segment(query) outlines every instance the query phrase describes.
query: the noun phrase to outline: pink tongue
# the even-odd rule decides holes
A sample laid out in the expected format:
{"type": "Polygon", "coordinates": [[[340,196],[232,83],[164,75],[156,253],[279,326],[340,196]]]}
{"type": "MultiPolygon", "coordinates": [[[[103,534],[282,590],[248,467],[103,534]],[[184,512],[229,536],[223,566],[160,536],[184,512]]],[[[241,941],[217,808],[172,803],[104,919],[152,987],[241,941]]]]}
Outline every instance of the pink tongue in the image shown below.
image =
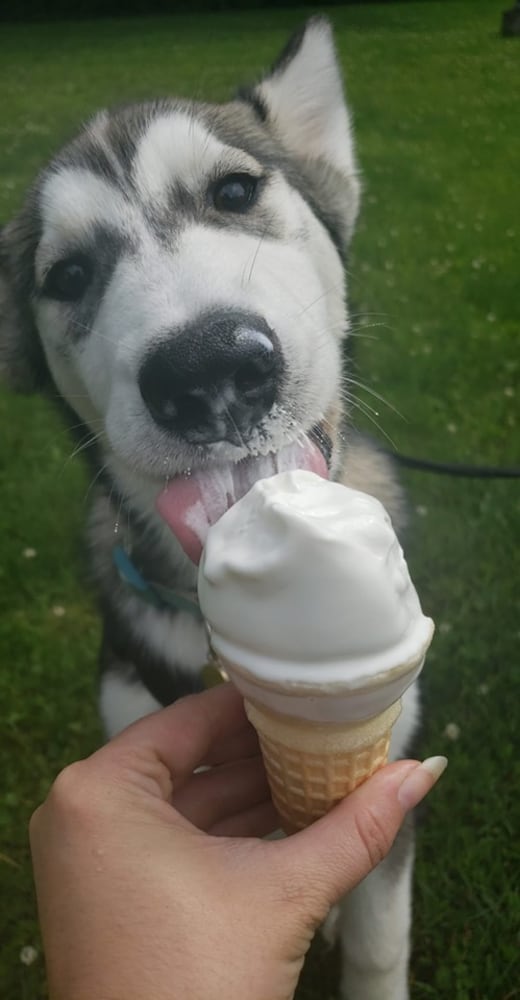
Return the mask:
{"type": "Polygon", "coordinates": [[[327,465],[319,449],[308,438],[303,443],[288,445],[278,453],[246,459],[234,464],[216,465],[194,473],[181,475],[172,480],[157,499],[156,504],[158,511],[174,533],[187,555],[195,564],[199,563],[209,527],[215,523],[230,506],[247,493],[257,480],[272,476],[279,472],[300,468],[312,471],[324,478],[328,477],[327,465]]]}

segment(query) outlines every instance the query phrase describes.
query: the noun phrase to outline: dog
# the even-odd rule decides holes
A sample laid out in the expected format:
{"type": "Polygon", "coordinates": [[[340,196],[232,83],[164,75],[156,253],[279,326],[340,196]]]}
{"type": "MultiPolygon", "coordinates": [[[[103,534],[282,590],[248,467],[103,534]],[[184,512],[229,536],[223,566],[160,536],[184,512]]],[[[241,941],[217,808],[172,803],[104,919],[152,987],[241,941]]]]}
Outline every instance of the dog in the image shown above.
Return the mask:
{"type": "MultiPolygon", "coordinates": [[[[358,212],[361,188],[348,112],[330,24],[324,17],[314,17],[293,37],[267,74],[224,105],[165,99],[98,112],[40,174],[16,217],[0,235],[0,369],[6,382],[19,390],[49,389],[76,425],[94,474],[88,540],[104,625],[101,653],[100,712],[108,737],[136,719],[202,686],[209,644],[196,602],[196,557],[203,540],[183,520],[187,491],[202,505],[205,530],[256,479],[278,470],[327,462],[329,477],[379,497],[399,531],[406,520],[403,495],[387,455],[348,428],[343,386],[343,347],[349,328],[344,261],[358,212]]],[[[389,856],[339,907],[338,931],[343,952],[342,995],[353,1000],[403,1000],[407,998],[413,834],[404,830],[389,856]]],[[[404,754],[419,720],[417,685],[407,690],[390,749],[393,759],[404,754]]]]}

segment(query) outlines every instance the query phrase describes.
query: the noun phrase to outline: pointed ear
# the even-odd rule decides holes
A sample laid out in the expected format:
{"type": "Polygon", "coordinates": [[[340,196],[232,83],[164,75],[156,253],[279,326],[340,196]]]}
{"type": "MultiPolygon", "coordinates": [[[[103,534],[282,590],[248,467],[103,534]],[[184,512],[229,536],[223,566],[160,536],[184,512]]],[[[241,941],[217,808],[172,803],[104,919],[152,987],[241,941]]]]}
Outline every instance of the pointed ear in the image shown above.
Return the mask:
{"type": "Polygon", "coordinates": [[[350,119],[344,95],[341,73],[335,49],[331,26],[328,20],[320,15],[310,19],[297,34],[292,37],[271,71],[253,90],[253,97],[264,110],[267,122],[273,127],[289,152],[303,161],[320,161],[321,166],[328,165],[346,180],[346,193],[349,199],[348,226],[352,228],[358,211],[360,190],[350,119]]]}
{"type": "Polygon", "coordinates": [[[30,306],[30,276],[23,273],[26,266],[32,268],[32,259],[23,243],[23,227],[15,221],[0,231],[0,382],[15,390],[29,392],[41,386],[45,381],[47,370],[41,345],[35,328],[30,306]]]}

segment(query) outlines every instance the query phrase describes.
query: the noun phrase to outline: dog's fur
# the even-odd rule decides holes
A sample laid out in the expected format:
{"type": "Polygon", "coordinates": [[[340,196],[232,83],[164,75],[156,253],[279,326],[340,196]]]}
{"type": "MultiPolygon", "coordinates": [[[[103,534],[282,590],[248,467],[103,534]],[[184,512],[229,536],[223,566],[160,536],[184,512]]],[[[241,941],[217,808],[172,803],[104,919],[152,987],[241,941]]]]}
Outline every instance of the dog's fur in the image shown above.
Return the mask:
{"type": "MultiPolygon", "coordinates": [[[[86,433],[96,481],[89,527],[92,562],[100,591],[104,622],[100,704],[107,735],[113,734],[131,721],[201,686],[201,668],[208,656],[203,625],[186,612],[154,607],[140,600],[118,577],[112,555],[115,540],[127,550],[145,578],[186,591],[195,587],[195,570],[155,510],[155,500],[165,481],[188,468],[234,462],[253,452],[274,452],[318,424],[332,440],[331,476],[381,498],[398,528],[403,522],[403,501],[387,459],[367,442],[345,431],[341,351],[348,328],[343,259],[356,220],[360,191],[349,118],[328,21],[315,17],[292,39],[268,76],[224,106],[167,100],[98,113],[40,175],[18,217],[2,231],[0,242],[0,369],[11,385],[24,390],[51,387],[86,433]],[[222,431],[221,439],[200,444],[156,424],[137,385],[141,366],[158,343],[171,342],[216,310],[237,310],[261,317],[276,340],[283,372],[272,408],[238,437],[222,431]],[[237,174],[262,178],[258,197],[242,212],[219,210],[210,196],[218,179],[237,174]],[[87,285],[74,301],[60,301],[48,276],[59,261],[73,259],[88,273],[87,285]]],[[[342,991],[353,1000],[406,1000],[412,854],[411,837],[405,837],[381,866],[342,903],[339,927],[344,956],[342,991]]],[[[403,755],[418,720],[416,687],[408,690],[392,744],[393,757],[403,755]]]]}

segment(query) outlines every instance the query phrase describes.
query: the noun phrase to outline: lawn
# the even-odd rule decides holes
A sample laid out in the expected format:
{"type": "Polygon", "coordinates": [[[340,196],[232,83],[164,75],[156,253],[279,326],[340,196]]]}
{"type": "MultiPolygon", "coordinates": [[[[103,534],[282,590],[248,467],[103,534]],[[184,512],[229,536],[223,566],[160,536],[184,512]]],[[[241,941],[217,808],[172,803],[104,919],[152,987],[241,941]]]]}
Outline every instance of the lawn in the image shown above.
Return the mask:
{"type": "MultiPolygon", "coordinates": [[[[504,0],[465,2],[415,2],[335,8],[331,11],[352,104],[365,183],[364,208],[349,264],[356,350],[355,379],[364,382],[351,420],[399,451],[437,459],[502,465],[518,463],[519,445],[520,218],[518,102],[520,39],[502,40],[497,31],[504,0]]],[[[453,479],[412,471],[406,475],[413,517],[406,550],[424,607],[435,618],[438,630],[423,679],[425,722],[418,753],[447,753],[451,763],[421,820],[418,839],[412,991],[414,1000],[513,1000],[520,997],[520,785],[518,724],[520,697],[520,506],[518,481],[453,479]]],[[[60,767],[93,749],[100,739],[95,700],[98,625],[84,567],[81,533],[89,481],[48,402],[0,394],[1,559],[0,564],[0,775],[0,994],[4,1000],[37,1000],[46,996],[26,840],[27,819],[60,767]]],[[[9,219],[36,170],[85,116],[103,104],[172,92],[223,99],[237,83],[269,64],[288,32],[310,13],[309,9],[73,24],[1,26],[0,91],[5,97],[0,125],[0,221],[9,219]]],[[[326,1000],[335,993],[337,956],[316,945],[302,979],[299,1000],[326,1000]]]]}

